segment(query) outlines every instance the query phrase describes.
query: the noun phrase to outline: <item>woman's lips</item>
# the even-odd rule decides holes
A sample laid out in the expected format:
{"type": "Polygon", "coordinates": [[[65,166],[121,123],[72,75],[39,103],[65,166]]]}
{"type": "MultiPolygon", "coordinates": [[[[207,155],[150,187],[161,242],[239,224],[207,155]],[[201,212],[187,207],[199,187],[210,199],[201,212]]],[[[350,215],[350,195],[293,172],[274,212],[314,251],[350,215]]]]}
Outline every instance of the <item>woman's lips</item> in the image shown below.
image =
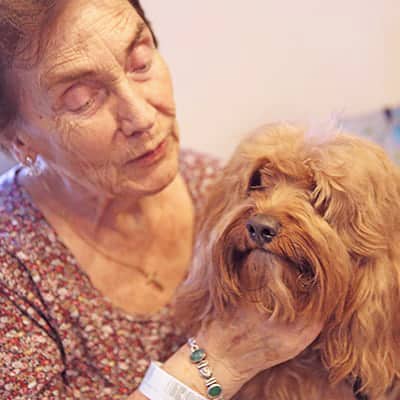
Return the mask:
{"type": "Polygon", "coordinates": [[[153,164],[158,161],[165,156],[168,144],[168,137],[167,137],[153,150],[150,151],[135,159],[128,162],[128,164],[138,166],[149,166],[153,164]]]}

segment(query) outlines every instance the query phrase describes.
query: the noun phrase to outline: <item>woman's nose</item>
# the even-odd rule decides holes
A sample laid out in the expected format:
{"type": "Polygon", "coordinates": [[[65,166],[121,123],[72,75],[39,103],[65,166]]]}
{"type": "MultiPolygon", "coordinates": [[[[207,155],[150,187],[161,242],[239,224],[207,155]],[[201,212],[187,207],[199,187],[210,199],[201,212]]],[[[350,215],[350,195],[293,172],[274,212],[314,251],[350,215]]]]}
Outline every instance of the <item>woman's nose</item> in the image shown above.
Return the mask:
{"type": "Polygon", "coordinates": [[[149,102],[144,95],[143,90],[136,90],[130,85],[125,87],[124,94],[120,99],[118,106],[118,110],[120,122],[120,128],[124,135],[130,136],[150,131],[154,125],[156,121],[157,110],[149,102]]]}
{"type": "Polygon", "coordinates": [[[120,124],[121,126],[121,130],[125,136],[131,136],[140,134],[151,130],[154,124],[154,121],[148,120],[149,121],[144,121],[144,120],[139,122],[139,124],[137,120],[127,119],[123,119],[120,124]]]}

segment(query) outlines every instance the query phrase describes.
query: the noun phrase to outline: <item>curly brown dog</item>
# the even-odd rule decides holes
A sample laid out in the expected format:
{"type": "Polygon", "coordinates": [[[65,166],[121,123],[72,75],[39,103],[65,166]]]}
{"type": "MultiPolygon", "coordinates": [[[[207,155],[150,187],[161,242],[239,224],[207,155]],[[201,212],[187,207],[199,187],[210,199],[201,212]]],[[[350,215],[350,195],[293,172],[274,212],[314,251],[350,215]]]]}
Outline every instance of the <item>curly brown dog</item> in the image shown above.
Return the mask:
{"type": "Polygon", "coordinates": [[[198,230],[197,255],[188,278],[181,290],[178,301],[180,317],[193,326],[221,316],[244,298],[256,303],[261,313],[290,322],[300,316],[324,321],[324,327],[318,339],[300,355],[291,361],[261,373],[245,386],[235,399],[252,400],[311,400],[356,398],[373,400],[382,399],[400,400],[400,172],[379,147],[365,140],[342,133],[333,134],[322,139],[308,135],[304,129],[287,125],[270,125],[259,130],[240,145],[211,192],[198,230]]]}

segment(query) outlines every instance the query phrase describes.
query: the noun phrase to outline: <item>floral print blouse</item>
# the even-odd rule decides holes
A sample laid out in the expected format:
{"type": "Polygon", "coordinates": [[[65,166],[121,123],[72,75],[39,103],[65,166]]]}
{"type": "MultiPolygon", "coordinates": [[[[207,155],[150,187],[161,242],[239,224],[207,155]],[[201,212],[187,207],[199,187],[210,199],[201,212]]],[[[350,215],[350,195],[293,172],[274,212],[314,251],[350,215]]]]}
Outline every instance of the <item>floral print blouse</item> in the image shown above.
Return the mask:
{"type": "MultiPolygon", "coordinates": [[[[128,314],[116,307],[95,288],[88,277],[32,202],[30,196],[17,182],[18,167],[0,177],[0,399],[7,400],[30,399],[122,399],[128,397],[138,386],[151,360],[166,360],[184,341],[183,335],[173,324],[170,306],[166,306],[156,313],[148,316],[128,314]]],[[[218,162],[204,155],[189,151],[181,154],[181,171],[192,197],[196,210],[201,208],[207,186],[215,177],[219,169],[218,162]]]]}

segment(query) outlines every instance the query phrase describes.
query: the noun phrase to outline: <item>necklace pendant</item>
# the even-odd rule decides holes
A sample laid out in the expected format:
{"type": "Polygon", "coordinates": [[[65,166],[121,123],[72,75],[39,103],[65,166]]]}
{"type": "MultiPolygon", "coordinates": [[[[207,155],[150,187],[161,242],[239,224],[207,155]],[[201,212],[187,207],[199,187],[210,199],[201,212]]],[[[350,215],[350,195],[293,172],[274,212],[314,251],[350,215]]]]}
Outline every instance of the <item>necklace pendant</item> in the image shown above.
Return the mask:
{"type": "Polygon", "coordinates": [[[157,274],[156,272],[152,272],[152,273],[147,274],[146,284],[151,285],[152,285],[158,289],[158,290],[162,291],[164,290],[164,286],[161,284],[157,278],[157,274]]]}

